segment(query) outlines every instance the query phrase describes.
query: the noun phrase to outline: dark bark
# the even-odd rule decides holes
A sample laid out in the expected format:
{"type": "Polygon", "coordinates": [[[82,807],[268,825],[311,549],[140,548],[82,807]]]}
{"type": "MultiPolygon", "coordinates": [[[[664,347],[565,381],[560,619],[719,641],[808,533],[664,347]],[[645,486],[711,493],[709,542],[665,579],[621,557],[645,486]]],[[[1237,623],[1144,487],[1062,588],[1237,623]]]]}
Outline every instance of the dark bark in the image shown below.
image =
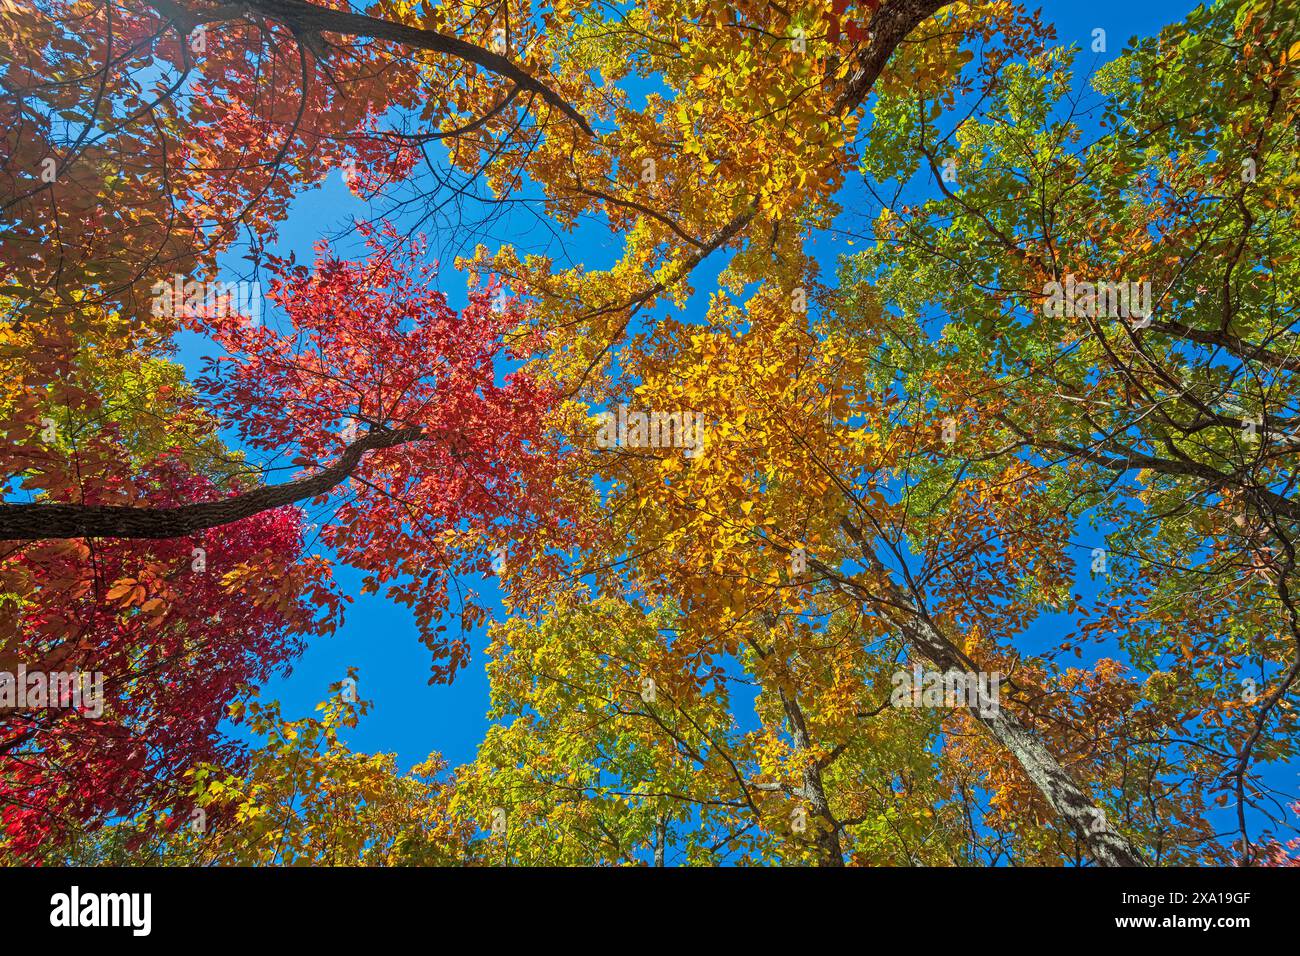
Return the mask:
{"type": "Polygon", "coordinates": [[[1199,478],[1206,482],[1206,487],[1211,490],[1232,487],[1255,499],[1261,510],[1270,510],[1281,517],[1300,521],[1300,504],[1239,473],[1228,474],[1200,462],[1189,459],[1180,460],[1150,455],[1131,449],[1124,449],[1122,454],[1108,449],[1104,444],[1085,447],[1043,437],[1022,429],[1012,423],[1004,416],[998,418],[1010,425],[1029,444],[1035,447],[1064,453],[1120,473],[1136,469],[1144,469],[1171,476],[1199,478]]]}
{"type": "Polygon", "coordinates": [[[423,438],[419,428],[410,427],[392,431],[371,432],[350,444],[339,459],[317,473],[280,485],[268,486],[220,500],[172,507],[103,506],[54,503],[0,504],[0,540],[30,540],[90,537],[157,539],[181,537],[203,529],[231,523],[261,512],[325,493],[348,477],[366,451],[393,447],[423,438]]]}
{"type": "Polygon", "coordinates": [[[171,0],[148,0],[154,8],[183,27],[231,19],[250,11],[285,24],[297,33],[307,36],[324,32],[390,41],[409,47],[446,54],[470,63],[510,81],[522,89],[536,93],[545,101],[572,119],[590,136],[594,136],[592,129],[579,111],[548,86],[505,57],[456,37],[366,15],[322,7],[302,0],[250,0],[209,10],[191,10],[171,0]]]}
{"type": "Polygon", "coordinates": [[[950,5],[951,0],[894,0],[879,7],[869,22],[870,40],[857,56],[857,69],[850,75],[834,109],[835,116],[855,109],[870,91],[895,49],[915,27],[944,7],[950,5]]]}
{"type": "Polygon", "coordinates": [[[1154,321],[1149,327],[1149,331],[1160,332],[1201,344],[1223,349],[1243,361],[1255,361],[1281,370],[1300,371],[1300,357],[1285,354],[1261,345],[1252,343],[1224,330],[1203,330],[1191,327],[1174,320],[1154,321]]]}

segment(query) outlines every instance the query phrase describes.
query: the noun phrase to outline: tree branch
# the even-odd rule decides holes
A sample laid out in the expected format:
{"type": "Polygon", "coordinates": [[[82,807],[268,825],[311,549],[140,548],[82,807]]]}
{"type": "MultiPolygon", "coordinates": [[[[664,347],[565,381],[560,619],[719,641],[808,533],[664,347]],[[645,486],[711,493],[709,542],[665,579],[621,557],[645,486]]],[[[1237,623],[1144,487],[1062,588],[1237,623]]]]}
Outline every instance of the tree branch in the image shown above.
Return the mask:
{"type": "Polygon", "coordinates": [[[172,0],[149,0],[150,5],[182,27],[236,18],[245,12],[253,12],[285,24],[299,34],[329,32],[341,35],[385,40],[411,47],[451,55],[511,81],[520,88],[537,93],[546,102],[576,122],[588,136],[594,136],[593,130],[579,111],[556,92],[506,57],[453,36],[348,11],[334,10],[301,0],[245,0],[241,5],[227,5],[207,11],[192,11],[172,0]]]}
{"type": "Polygon", "coordinates": [[[228,524],[261,512],[325,493],[348,477],[366,451],[394,447],[425,437],[418,427],[413,426],[393,431],[374,431],[350,444],[338,460],[315,474],[280,485],[268,486],[220,500],[165,508],[66,504],[62,503],[0,504],[0,540],[33,540],[88,537],[159,539],[181,537],[206,528],[228,524]]]}

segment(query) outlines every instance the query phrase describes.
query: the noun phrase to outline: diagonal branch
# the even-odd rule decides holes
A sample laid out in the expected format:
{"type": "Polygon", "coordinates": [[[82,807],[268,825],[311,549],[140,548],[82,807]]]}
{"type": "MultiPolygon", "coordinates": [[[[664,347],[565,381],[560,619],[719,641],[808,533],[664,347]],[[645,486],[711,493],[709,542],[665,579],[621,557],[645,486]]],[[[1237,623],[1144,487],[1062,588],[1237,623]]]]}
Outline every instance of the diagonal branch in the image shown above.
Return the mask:
{"type": "Polygon", "coordinates": [[[884,4],[875,12],[870,21],[869,43],[857,55],[857,69],[849,76],[832,113],[837,116],[856,109],[868,94],[896,48],[915,27],[941,9],[950,5],[951,0],[893,0],[884,4]]]}
{"type": "MultiPolygon", "coordinates": [[[[839,117],[856,109],[868,94],[895,50],[912,30],[939,10],[951,4],[952,0],[889,0],[872,16],[869,43],[857,54],[858,67],[848,79],[832,110],[831,116],[839,117]]],[[[621,339],[638,309],[664,292],[673,284],[688,277],[699,264],[737,239],[759,213],[759,197],[752,197],[742,210],[711,237],[702,242],[688,235],[663,215],[649,213],[658,221],[663,222],[695,248],[673,272],[671,278],[660,279],[628,298],[615,304],[603,306],[581,317],[588,319],[615,312],[627,311],[627,317],[591,361],[568,394],[577,394],[593,370],[621,339]]]]}
{"type": "MultiPolygon", "coordinates": [[[[1078,834],[1096,863],[1105,866],[1131,867],[1147,865],[1143,857],[1123,834],[1109,826],[1104,813],[1073,779],[1036,732],[1002,707],[972,707],[969,712],[1009,752],[1052,809],[1078,834]]],[[[857,547],[862,558],[891,599],[886,603],[902,612],[889,614],[911,647],[942,670],[969,673],[977,668],[953,640],[932,620],[919,603],[894,581],[860,528],[844,517],[839,525],[857,547]]],[[[855,579],[842,577],[819,563],[812,561],[850,596],[861,602],[865,587],[855,579]]]]}
{"type": "Polygon", "coordinates": [[[301,0],[245,0],[240,4],[222,6],[205,11],[191,10],[172,0],[148,0],[151,6],[182,27],[237,18],[250,11],[285,24],[301,36],[325,32],[390,41],[409,47],[450,55],[509,80],[520,88],[538,94],[545,101],[576,122],[588,136],[594,136],[593,130],[579,111],[555,91],[506,57],[450,35],[353,12],[327,8],[301,0]]]}
{"type": "Polygon", "coordinates": [[[366,451],[399,446],[425,437],[418,427],[412,426],[392,431],[372,432],[349,444],[339,459],[317,473],[283,484],[264,487],[216,501],[161,508],[149,507],[88,505],[57,503],[0,504],[0,540],[31,540],[88,537],[164,539],[184,536],[203,529],[231,523],[255,514],[325,493],[349,477],[366,451]]]}

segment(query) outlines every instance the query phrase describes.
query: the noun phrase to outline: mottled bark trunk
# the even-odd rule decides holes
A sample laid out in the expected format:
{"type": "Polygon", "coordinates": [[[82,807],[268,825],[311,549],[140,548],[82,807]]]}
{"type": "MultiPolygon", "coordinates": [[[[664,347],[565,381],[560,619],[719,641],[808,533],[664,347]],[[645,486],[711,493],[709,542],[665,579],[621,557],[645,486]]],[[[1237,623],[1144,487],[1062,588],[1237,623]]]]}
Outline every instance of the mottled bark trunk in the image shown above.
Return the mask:
{"type": "Polygon", "coordinates": [[[870,41],[858,51],[856,68],[849,76],[833,110],[836,115],[856,108],[870,91],[895,49],[915,27],[944,7],[949,6],[952,0],[893,0],[881,6],[874,14],[869,23],[870,41]]]}
{"type": "MultiPolygon", "coordinates": [[[[1026,774],[1058,815],[1077,833],[1095,862],[1105,866],[1142,866],[1145,862],[1123,836],[1111,829],[1103,811],[1090,801],[1035,733],[1001,706],[974,707],[969,711],[1015,758],[1026,774]]],[[[918,614],[903,626],[904,635],[921,654],[944,671],[956,670],[971,673],[958,651],[928,620],[918,614]]]]}
{"type": "MultiPolygon", "coordinates": [[[[1145,866],[1145,861],[1123,835],[1111,829],[1103,811],[1087,797],[1036,734],[1000,706],[972,707],[969,711],[1015,759],[1052,808],[1080,838],[1090,856],[1097,864],[1107,866],[1145,866]]],[[[898,611],[896,619],[904,637],[919,654],[945,672],[956,670],[971,676],[973,686],[982,686],[974,677],[972,663],[895,582],[870,548],[859,530],[846,520],[840,525],[858,546],[864,558],[889,589],[889,598],[898,611]]]]}

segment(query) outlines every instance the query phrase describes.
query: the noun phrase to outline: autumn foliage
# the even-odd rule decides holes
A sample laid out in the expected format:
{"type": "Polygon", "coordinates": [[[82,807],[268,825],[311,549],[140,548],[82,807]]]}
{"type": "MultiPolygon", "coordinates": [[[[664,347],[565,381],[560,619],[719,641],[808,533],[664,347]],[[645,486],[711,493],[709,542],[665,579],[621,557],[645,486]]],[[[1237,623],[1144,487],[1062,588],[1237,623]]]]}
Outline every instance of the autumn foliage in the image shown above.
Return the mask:
{"type": "Polygon", "coordinates": [[[616,8],[584,1],[472,5],[328,0],[23,0],[1,8],[0,213],[0,682],[16,672],[101,675],[97,698],[0,704],[0,848],[12,862],[435,865],[1293,865],[1300,658],[1297,335],[1297,12],[1272,0],[1218,0],[1145,38],[1058,37],[1044,14],[1007,0],[649,1],[616,8]],[[436,754],[414,768],[352,748],[349,735],[371,708],[350,671],[310,718],[286,713],[259,690],[347,620],[347,581],[403,609],[427,650],[432,685],[485,669],[492,722],[473,759],[453,767],[436,754]],[[926,676],[997,688],[990,700],[898,691],[926,676]],[[326,207],[342,183],[358,212],[340,225],[326,207]],[[251,301],[202,291],[225,279],[255,290],[251,301]]]}

